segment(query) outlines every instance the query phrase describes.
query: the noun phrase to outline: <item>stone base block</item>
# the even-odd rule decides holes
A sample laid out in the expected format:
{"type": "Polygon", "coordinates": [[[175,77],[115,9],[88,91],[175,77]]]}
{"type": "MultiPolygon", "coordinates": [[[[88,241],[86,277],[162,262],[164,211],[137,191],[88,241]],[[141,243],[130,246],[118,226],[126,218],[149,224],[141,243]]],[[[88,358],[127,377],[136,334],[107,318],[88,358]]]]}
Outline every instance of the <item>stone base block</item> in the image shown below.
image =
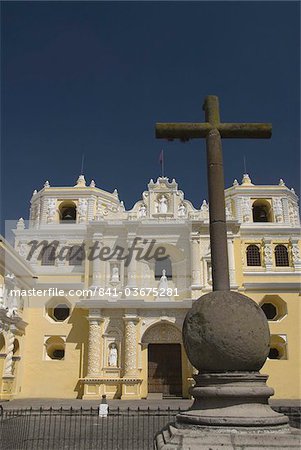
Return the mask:
{"type": "Polygon", "coordinates": [[[140,389],[142,380],[140,379],[123,379],[122,388],[122,392],[121,399],[124,400],[131,400],[140,399],[141,397],[140,389]]]}
{"type": "Polygon", "coordinates": [[[155,439],[155,449],[160,450],[252,450],[300,449],[301,439],[301,431],[293,428],[289,428],[285,431],[281,431],[261,432],[256,431],[242,432],[241,433],[236,430],[225,432],[216,428],[215,430],[203,428],[178,428],[174,424],[170,424],[157,435],[155,439]]]}

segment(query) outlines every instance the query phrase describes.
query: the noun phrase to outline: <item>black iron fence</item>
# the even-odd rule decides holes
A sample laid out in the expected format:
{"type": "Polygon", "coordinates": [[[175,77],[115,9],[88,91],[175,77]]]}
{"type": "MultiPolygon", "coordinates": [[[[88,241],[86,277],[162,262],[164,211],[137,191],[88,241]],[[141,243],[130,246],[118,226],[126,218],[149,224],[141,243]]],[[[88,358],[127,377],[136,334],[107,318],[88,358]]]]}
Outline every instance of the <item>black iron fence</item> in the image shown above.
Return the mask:
{"type": "Polygon", "coordinates": [[[83,409],[64,408],[36,409],[5,410],[0,420],[1,425],[0,448],[19,450],[28,449],[45,450],[70,449],[129,450],[153,449],[153,442],[155,434],[169,422],[174,420],[175,416],[181,410],[161,409],[120,409],[109,409],[108,417],[99,417],[97,408],[83,409]]]}
{"type": "MultiPolygon", "coordinates": [[[[91,449],[108,450],[142,450],[153,449],[154,437],[168,422],[172,422],[181,410],[164,409],[110,409],[106,417],[99,417],[98,408],[83,409],[65,408],[36,409],[31,408],[27,409],[18,409],[0,411],[0,449],[6,449],[21,450],[25,449],[36,450],[82,449],[87,450],[91,449]]],[[[294,427],[300,427],[300,408],[273,408],[288,415],[290,419],[290,425],[294,427]]]]}

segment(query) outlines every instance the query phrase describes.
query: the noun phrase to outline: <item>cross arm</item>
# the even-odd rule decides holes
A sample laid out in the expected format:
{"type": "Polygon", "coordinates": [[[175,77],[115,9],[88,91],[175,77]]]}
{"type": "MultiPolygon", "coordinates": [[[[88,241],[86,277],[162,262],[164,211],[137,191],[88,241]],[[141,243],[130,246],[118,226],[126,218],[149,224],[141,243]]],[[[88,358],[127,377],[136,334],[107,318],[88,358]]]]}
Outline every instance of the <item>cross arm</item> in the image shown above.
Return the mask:
{"type": "Polygon", "coordinates": [[[208,121],[204,123],[156,123],[156,138],[161,138],[170,140],[179,139],[182,141],[188,141],[189,139],[200,138],[206,138],[210,130],[214,128],[218,129],[222,138],[270,138],[272,133],[272,124],[266,123],[220,123],[215,126],[211,125],[208,121]]]}
{"type": "Polygon", "coordinates": [[[212,127],[209,123],[156,123],[156,138],[161,138],[170,140],[177,139],[184,141],[195,138],[205,138],[212,127]]]}
{"type": "Polygon", "coordinates": [[[220,133],[222,138],[270,138],[272,134],[272,124],[268,123],[220,123],[217,127],[220,133]]]}

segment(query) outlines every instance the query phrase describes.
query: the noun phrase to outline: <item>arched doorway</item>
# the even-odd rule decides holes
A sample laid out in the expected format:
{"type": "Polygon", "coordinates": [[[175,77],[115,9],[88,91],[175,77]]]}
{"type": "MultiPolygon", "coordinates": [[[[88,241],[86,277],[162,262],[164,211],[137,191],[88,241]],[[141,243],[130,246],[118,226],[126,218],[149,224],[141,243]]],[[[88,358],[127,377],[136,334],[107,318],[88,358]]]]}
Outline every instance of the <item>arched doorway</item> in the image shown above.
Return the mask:
{"type": "Polygon", "coordinates": [[[162,394],[163,398],[173,396],[182,397],[182,357],[181,334],[179,330],[174,326],[166,323],[162,323],[150,327],[143,335],[142,343],[147,344],[148,352],[148,394],[162,394]]]}

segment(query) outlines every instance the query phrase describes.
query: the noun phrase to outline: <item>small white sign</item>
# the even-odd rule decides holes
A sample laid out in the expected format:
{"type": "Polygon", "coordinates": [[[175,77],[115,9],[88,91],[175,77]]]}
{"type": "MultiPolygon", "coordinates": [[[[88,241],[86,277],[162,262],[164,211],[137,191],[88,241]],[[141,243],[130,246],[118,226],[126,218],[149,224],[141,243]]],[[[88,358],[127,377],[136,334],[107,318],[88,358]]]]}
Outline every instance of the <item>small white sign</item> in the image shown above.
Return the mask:
{"type": "Polygon", "coordinates": [[[108,413],[108,404],[100,404],[99,407],[99,417],[107,417],[108,413]]]}

